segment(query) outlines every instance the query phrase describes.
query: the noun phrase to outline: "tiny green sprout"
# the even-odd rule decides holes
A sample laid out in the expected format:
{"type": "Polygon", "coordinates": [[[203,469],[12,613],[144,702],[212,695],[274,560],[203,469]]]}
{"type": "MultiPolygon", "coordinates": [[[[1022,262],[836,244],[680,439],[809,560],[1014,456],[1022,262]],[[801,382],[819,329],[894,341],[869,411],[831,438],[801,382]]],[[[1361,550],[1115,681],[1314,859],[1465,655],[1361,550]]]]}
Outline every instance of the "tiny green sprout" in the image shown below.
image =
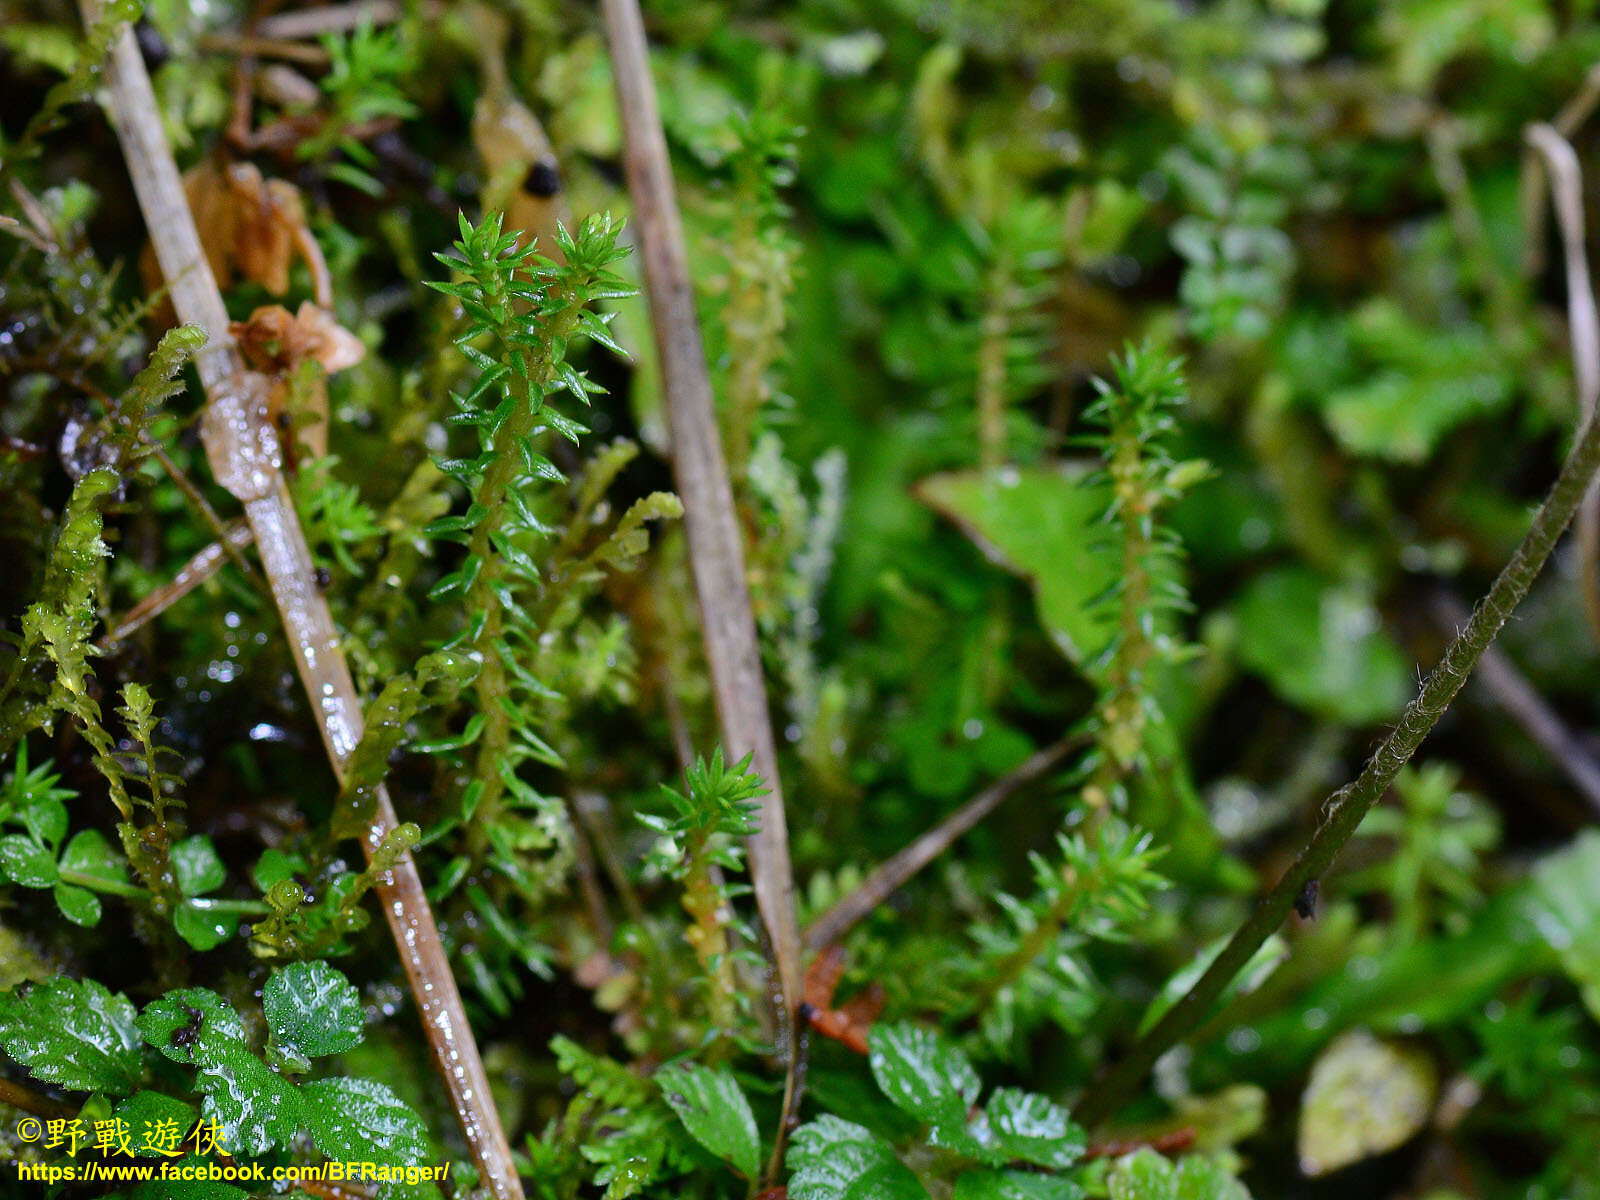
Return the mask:
{"type": "Polygon", "coordinates": [[[295,911],[305,900],[305,889],[294,880],[281,880],[273,885],[268,891],[266,897],[267,902],[278,916],[284,917],[295,911]]]}

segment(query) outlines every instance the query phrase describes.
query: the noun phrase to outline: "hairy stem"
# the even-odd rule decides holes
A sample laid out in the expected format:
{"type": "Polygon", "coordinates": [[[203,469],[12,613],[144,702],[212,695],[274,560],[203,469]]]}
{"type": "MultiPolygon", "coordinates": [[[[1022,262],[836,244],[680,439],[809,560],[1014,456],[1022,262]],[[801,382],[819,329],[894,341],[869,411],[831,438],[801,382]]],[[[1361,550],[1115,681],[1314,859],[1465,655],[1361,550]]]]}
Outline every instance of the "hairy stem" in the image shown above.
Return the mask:
{"type": "Polygon", "coordinates": [[[1306,847],[1194,985],[1100,1082],[1087,1092],[1074,1113],[1077,1120],[1090,1126],[1114,1114],[1166,1050],[1188,1035],[1208,1015],[1225,988],[1287,916],[1306,884],[1322,875],[1365,816],[1427,736],[1533,582],[1578,507],[1600,464],[1600,422],[1588,420],[1523,540],[1407,708],[1395,728],[1366,763],[1356,779],[1324,801],[1321,822],[1306,847]]]}

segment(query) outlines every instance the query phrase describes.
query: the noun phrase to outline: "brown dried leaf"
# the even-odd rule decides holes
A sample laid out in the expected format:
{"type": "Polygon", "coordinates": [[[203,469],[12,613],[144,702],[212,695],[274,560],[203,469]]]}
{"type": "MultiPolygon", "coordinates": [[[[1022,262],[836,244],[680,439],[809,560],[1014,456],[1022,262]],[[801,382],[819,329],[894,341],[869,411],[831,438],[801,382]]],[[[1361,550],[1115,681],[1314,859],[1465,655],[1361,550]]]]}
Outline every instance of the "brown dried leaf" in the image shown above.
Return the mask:
{"type": "MultiPolygon", "coordinates": [[[[319,304],[331,305],[331,283],[324,258],[311,232],[299,190],[286,180],[265,178],[252,163],[235,163],[223,168],[208,159],[184,174],[184,190],[197,226],[205,256],[220,289],[227,290],[238,276],[261,284],[274,296],[288,291],[291,265],[297,253],[310,269],[314,294],[319,304]]],[[[150,283],[160,281],[153,256],[147,252],[142,266],[150,283]]]]}
{"type": "Polygon", "coordinates": [[[257,370],[282,375],[292,374],[304,361],[315,360],[330,374],[356,364],[364,358],[365,346],[355,335],[337,324],[329,311],[307,300],[292,316],[283,305],[262,306],[254,310],[247,321],[234,323],[229,327],[248,363],[257,370]]]}

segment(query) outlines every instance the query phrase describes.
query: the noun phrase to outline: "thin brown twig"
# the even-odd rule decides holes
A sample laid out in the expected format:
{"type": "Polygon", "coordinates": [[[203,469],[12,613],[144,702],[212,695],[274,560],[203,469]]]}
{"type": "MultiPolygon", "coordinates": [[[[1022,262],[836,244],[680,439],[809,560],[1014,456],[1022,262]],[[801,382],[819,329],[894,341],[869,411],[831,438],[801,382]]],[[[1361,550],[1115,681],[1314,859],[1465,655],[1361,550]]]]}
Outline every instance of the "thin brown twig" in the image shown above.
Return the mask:
{"type": "Polygon", "coordinates": [[[328,53],[319,46],[307,45],[298,40],[227,33],[202,34],[196,45],[203,52],[283,60],[318,67],[326,67],[330,61],[328,53]]]}
{"type": "MultiPolygon", "coordinates": [[[[1600,399],[1600,320],[1586,257],[1581,167],[1570,143],[1552,125],[1533,124],[1525,131],[1526,142],[1542,157],[1549,179],[1552,199],[1563,244],[1564,271],[1567,285],[1569,333],[1581,424],[1590,420],[1600,399]]],[[[1580,597],[1593,635],[1600,642],[1600,485],[1594,485],[1585,496],[1577,517],[1575,536],[1578,553],[1578,581],[1580,597]]]]}
{"type": "MultiPolygon", "coordinates": [[[[359,702],[326,600],[316,585],[310,553],[281,472],[281,449],[266,414],[267,378],[246,370],[229,332],[226,310],[204,254],[163,127],[150,81],[131,30],[125,27],[113,44],[106,73],[110,113],[156,253],[180,319],[198,326],[210,337],[195,359],[208,399],[200,425],[207,456],[219,484],[241,501],[335,773],[340,778],[364,728],[359,702]]],[[[431,1048],[485,1186],[499,1200],[522,1200],[522,1190],[482,1063],[415,864],[409,853],[401,858],[377,889],[431,1048]]],[[[370,856],[398,823],[386,791],[380,788],[363,847],[370,856]]],[[[88,21],[98,14],[98,0],[80,0],[88,21]]]]}
{"type": "Polygon", "coordinates": [[[202,492],[159,443],[148,442],[148,448],[171,480],[199,514],[216,539],[215,545],[225,557],[232,560],[248,581],[258,585],[262,583],[260,574],[242,552],[250,539],[239,542],[231,531],[236,523],[225,523],[216,512],[202,492]]]}
{"type": "Polygon", "coordinates": [[[1085,746],[1090,739],[1084,734],[1073,734],[1041,750],[968,800],[965,804],[874,869],[862,882],[804,929],[803,940],[807,949],[816,950],[838,941],[846,932],[986,817],[1005,800],[1029,784],[1045,776],[1074,751],[1085,746]]]}
{"type": "Polygon", "coordinates": [[[592,842],[602,868],[617,893],[630,920],[642,925],[646,917],[644,906],[638,892],[628,874],[627,864],[618,850],[610,817],[609,804],[604,794],[584,789],[572,797],[572,806],[592,842]]]}
{"type": "MultiPolygon", "coordinates": [[[[1546,176],[1533,149],[1529,147],[1525,152],[1519,180],[1519,207],[1524,221],[1524,239],[1522,263],[1523,278],[1532,280],[1542,274],[1545,268],[1546,176]]],[[[1559,111],[1550,123],[1560,136],[1570,140],[1600,105],[1600,62],[1589,67],[1578,90],[1559,111]]]]}
{"type": "Polygon", "coordinates": [[[1466,273],[1486,301],[1494,327],[1503,339],[1510,340],[1516,328],[1516,300],[1510,283],[1496,256],[1472,191],[1460,148],[1461,130],[1459,121],[1450,113],[1439,111],[1428,123],[1425,138],[1434,175],[1445,200],[1447,213],[1465,255],[1466,273]]]}
{"type": "Polygon", "coordinates": [[[252,535],[248,522],[237,518],[225,526],[225,541],[209,543],[188,560],[174,575],[169,582],[151,591],[119,618],[107,623],[107,631],[99,641],[103,650],[121,642],[217,573],[228,559],[225,544],[241,550],[252,542],[252,535]]]}
{"type": "Polygon", "coordinates": [[[719,721],[729,754],[737,759],[748,753],[770,790],[760,803],[759,827],[748,843],[753,892],[771,945],[780,1035],[788,1042],[785,1100],[769,1174],[781,1163],[787,1121],[798,1098],[794,1024],[801,993],[800,940],[795,910],[785,811],[755,625],[748,594],[741,534],[716,418],[668,153],[655,92],[643,20],[637,0],[604,0],[602,5],[625,140],[625,164],[662,374],[676,485],[685,509],[684,523],[719,721]]]}
{"type": "Polygon", "coordinates": [[[609,952],[615,930],[598,877],[595,855],[586,829],[577,817],[578,800],[574,797],[568,797],[568,810],[573,815],[574,833],[573,841],[576,873],[581,891],[599,949],[609,952]]]}
{"type": "Polygon", "coordinates": [[[25,1086],[0,1077],[0,1101],[20,1110],[51,1119],[70,1117],[77,1111],[74,1107],[37,1092],[25,1086]]]}
{"type": "MultiPolygon", "coordinates": [[[[353,3],[329,5],[275,14],[263,18],[254,25],[254,33],[260,37],[283,40],[316,38],[326,34],[348,33],[366,21],[376,26],[396,22],[405,15],[406,6],[395,0],[359,0],[353,3]]],[[[437,17],[443,8],[442,4],[425,2],[418,6],[418,12],[425,20],[437,17]]]]}
{"type": "MultiPolygon", "coordinates": [[[[1502,648],[1491,644],[1480,661],[1476,675],[1486,689],[1533,741],[1549,754],[1596,814],[1600,816],[1600,764],[1573,731],[1540,695],[1502,648]]],[[[1429,604],[1438,623],[1452,633],[1458,631],[1469,618],[1469,610],[1457,597],[1439,588],[1430,595],[1429,604]]]]}

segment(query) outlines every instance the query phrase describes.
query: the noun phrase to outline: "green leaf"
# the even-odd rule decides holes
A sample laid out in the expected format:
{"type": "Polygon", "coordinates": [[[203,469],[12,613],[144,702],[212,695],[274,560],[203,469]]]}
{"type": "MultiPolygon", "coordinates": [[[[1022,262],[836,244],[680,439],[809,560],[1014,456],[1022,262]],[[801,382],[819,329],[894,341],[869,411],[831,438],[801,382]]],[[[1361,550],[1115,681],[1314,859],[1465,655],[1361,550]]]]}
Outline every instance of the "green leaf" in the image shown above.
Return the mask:
{"type": "Polygon", "coordinates": [[[323,961],[296,962],[273,972],[263,991],[263,1009],[278,1047],[287,1054],[304,1059],[337,1053],[359,1044],[364,1033],[364,1018],[358,991],[343,974],[323,961]]]}
{"type": "Polygon", "coordinates": [[[748,1180],[755,1181],[760,1175],[760,1139],[753,1113],[740,1087],[729,1072],[691,1064],[666,1066],[657,1074],[656,1079],[666,1100],[690,1134],[711,1153],[727,1161],[748,1180]]]}
{"type": "Polygon", "coordinates": [[[0,994],[0,1040],[8,1054],[39,1080],[73,1090],[93,1090],[119,1095],[131,1090],[143,1070],[134,1007],[123,995],[111,993],[95,980],[58,977],[26,989],[0,994]]]}
{"type": "Polygon", "coordinates": [[[58,883],[53,892],[56,904],[62,915],[75,924],[86,927],[91,927],[97,924],[101,916],[101,902],[94,893],[80,887],[58,883]]]}
{"type": "Polygon", "coordinates": [[[202,1061],[202,1047],[227,1043],[244,1044],[246,1039],[243,1023],[229,1004],[215,992],[202,987],[171,991],[145,1007],[138,1015],[136,1027],[147,1043],[175,1062],[188,1064],[202,1061]],[[184,1037],[174,1036],[184,1030],[184,1037]]]}
{"type": "Polygon", "coordinates": [[[1568,847],[1545,857],[1533,871],[1527,909],[1533,925],[1553,947],[1564,970],[1579,988],[1584,1005],[1595,1019],[1600,1020],[1600,832],[1588,829],[1576,837],[1568,847]]]}
{"type": "Polygon", "coordinates": [[[59,877],[54,857],[30,837],[18,834],[0,838],[0,870],[18,885],[34,888],[44,888],[53,886],[59,877]]]}
{"type": "Polygon", "coordinates": [[[869,1035],[869,1062],[874,1077],[883,1093],[902,1110],[947,1134],[966,1131],[968,1109],[977,1098],[981,1085],[975,1070],[961,1051],[931,1031],[908,1023],[882,1024],[875,1024],[869,1035]]]}
{"type": "Polygon", "coordinates": [[[1110,498],[1108,489],[1084,482],[1084,472],[1048,467],[1009,469],[997,472],[954,472],[927,477],[914,488],[917,498],[954,522],[992,562],[1032,583],[1040,622],[1067,660],[1086,670],[1107,643],[1114,629],[1115,613],[1110,607],[1092,603],[1118,581],[1118,558],[1106,538],[1102,519],[1110,498]]]}
{"type": "Polygon", "coordinates": [[[1178,1165],[1176,1173],[1176,1200],[1250,1200],[1249,1190],[1214,1159],[1206,1155],[1192,1154],[1184,1157],[1178,1165]]]}
{"type": "Polygon", "coordinates": [[[97,830],[82,830],[70,840],[60,862],[60,869],[101,882],[116,885],[127,884],[126,861],[97,830]]]}
{"type": "Polygon", "coordinates": [[[146,1128],[152,1129],[160,1122],[170,1123],[167,1127],[180,1129],[179,1139],[193,1126],[197,1114],[193,1107],[167,1095],[142,1088],[114,1108],[114,1116],[126,1122],[130,1132],[130,1145],[136,1156],[155,1157],[161,1156],[159,1150],[143,1145],[146,1128]]]}
{"type": "MultiPolygon", "coordinates": [[[[1190,962],[1170,976],[1144,1014],[1137,1029],[1137,1036],[1142,1036],[1158,1022],[1193,986],[1220,954],[1229,939],[1225,936],[1214,940],[1200,951],[1190,962]]],[[[1289,946],[1280,935],[1272,934],[1262,945],[1229,984],[1213,1006],[1213,1011],[1224,1007],[1238,996],[1248,994],[1258,988],[1289,955],[1289,946]]]]}
{"type": "Polygon", "coordinates": [[[233,1154],[260,1155],[275,1146],[286,1145],[307,1119],[299,1091],[238,1044],[208,1051],[208,1060],[197,1073],[196,1087],[204,1096],[202,1115],[219,1123],[225,1131],[224,1142],[233,1154]]]}
{"type": "Polygon", "coordinates": [[[1111,1200],[1177,1200],[1176,1182],[1172,1163],[1150,1148],[1142,1148],[1118,1160],[1107,1180],[1111,1200]]]}
{"type": "MultiPolygon", "coordinates": [[[[228,1183],[206,1179],[153,1179],[142,1182],[131,1192],[131,1200],[249,1200],[250,1193],[228,1183]]],[[[208,1160],[191,1155],[184,1158],[169,1160],[178,1169],[197,1167],[203,1170],[208,1160]]]]}
{"type": "Polygon", "coordinates": [[[210,950],[232,936],[240,924],[240,915],[235,911],[214,909],[205,899],[189,899],[182,902],[173,913],[174,928],[184,940],[197,951],[210,950]]]}
{"type": "Polygon", "coordinates": [[[1080,1200],[1084,1195],[1084,1189],[1074,1181],[1057,1176],[1016,1170],[975,1170],[957,1177],[953,1200],[1080,1200]]]}
{"type": "Polygon", "coordinates": [[[1072,1121],[1067,1111],[1041,1095],[1013,1088],[999,1088],[989,1099],[986,1109],[989,1130],[996,1144],[1009,1157],[1056,1170],[1065,1170],[1081,1158],[1087,1146],[1087,1136],[1084,1130],[1072,1121]]]}
{"type": "Polygon", "coordinates": [[[1471,322],[1449,325],[1417,322],[1394,300],[1385,296],[1365,302],[1331,337],[1348,341],[1347,353],[1356,369],[1355,379],[1346,386],[1324,386],[1314,395],[1334,436],[1351,452],[1413,465],[1427,461],[1445,435],[1466,422],[1504,409],[1515,394],[1515,373],[1501,347],[1481,325],[1471,322]]]}
{"type": "Polygon", "coordinates": [[[432,1153],[425,1125],[419,1116],[390,1089],[380,1082],[346,1077],[339,1077],[308,1082],[300,1087],[306,1123],[318,1148],[331,1159],[376,1161],[396,1165],[421,1165],[429,1159],[432,1153]]]}
{"type": "Polygon", "coordinates": [[[138,1016],[138,1027],[147,1042],[171,1060],[197,1067],[196,1089],[205,1097],[202,1114],[224,1128],[224,1142],[234,1154],[257,1155],[292,1138],[304,1122],[304,1108],[298,1091],[249,1052],[242,1022],[235,1011],[216,993],[200,987],[171,992],[147,1006],[138,1016]]]}
{"type": "Polygon", "coordinates": [[[1108,1178],[1111,1200],[1250,1200],[1248,1189],[1213,1159],[1201,1154],[1190,1154],[1175,1166],[1152,1149],[1143,1148],[1119,1160],[1108,1178]]]}
{"type": "Polygon", "coordinates": [[[288,855],[276,849],[267,849],[261,856],[252,873],[252,877],[258,889],[264,893],[270,890],[273,885],[308,869],[308,865],[302,857],[288,855]]]}
{"type": "Polygon", "coordinates": [[[787,1158],[791,1173],[788,1185],[789,1200],[928,1200],[928,1194],[912,1171],[897,1159],[892,1149],[864,1128],[828,1114],[801,1127],[793,1137],[787,1158]]]}
{"type": "Polygon", "coordinates": [[[1411,663],[1382,627],[1379,612],[1359,586],[1332,583],[1303,568],[1285,568],[1266,572],[1247,585],[1235,603],[1241,664],[1266,679],[1284,698],[1330,720],[1357,726],[1393,718],[1412,695],[1413,679],[1411,663]]]}
{"type": "Polygon", "coordinates": [[[220,887],[226,880],[225,867],[209,839],[202,835],[194,835],[172,846],[171,858],[181,892],[187,897],[201,896],[220,887]]]}
{"type": "Polygon", "coordinates": [[[1355,1029],[1330,1042],[1313,1067],[1302,1103],[1298,1139],[1300,1168],[1307,1176],[1319,1176],[1401,1146],[1424,1127],[1433,1107],[1438,1075],[1431,1059],[1422,1051],[1398,1042],[1379,1039],[1366,1029],[1355,1029]]]}
{"type": "Polygon", "coordinates": [[[68,814],[64,805],[58,800],[46,798],[37,800],[22,811],[21,816],[25,827],[36,842],[53,851],[65,835],[68,825],[68,814]]]}

